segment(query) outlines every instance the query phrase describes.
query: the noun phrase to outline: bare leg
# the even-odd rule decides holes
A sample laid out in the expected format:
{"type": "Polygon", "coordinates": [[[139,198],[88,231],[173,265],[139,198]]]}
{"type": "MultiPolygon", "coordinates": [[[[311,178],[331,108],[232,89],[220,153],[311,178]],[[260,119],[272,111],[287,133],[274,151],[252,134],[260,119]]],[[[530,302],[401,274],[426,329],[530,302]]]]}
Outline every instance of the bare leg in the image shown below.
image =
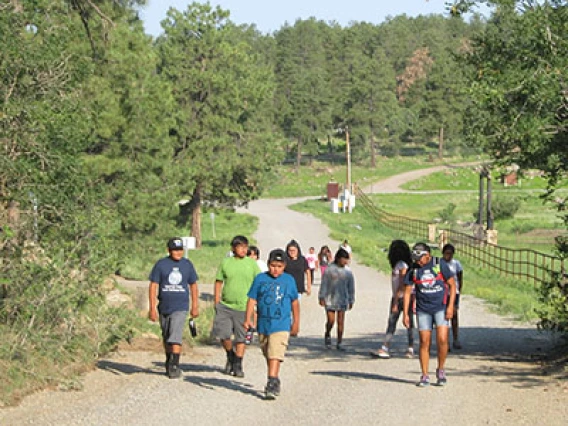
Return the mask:
{"type": "Polygon", "coordinates": [[[330,338],[330,334],[335,322],[335,311],[326,311],[327,317],[326,327],[325,336],[330,338]]]}
{"type": "Polygon", "coordinates": [[[279,376],[280,367],[281,361],[277,359],[269,359],[268,361],[267,359],[268,369],[268,377],[278,378],[279,376]]]}
{"type": "Polygon", "coordinates": [[[241,358],[244,356],[245,350],[245,344],[243,343],[236,343],[235,346],[235,353],[237,357],[241,358]]]}
{"type": "MultiPolygon", "coordinates": [[[[419,335],[420,343],[419,356],[422,375],[428,375],[430,350],[431,338],[432,330],[420,330],[419,335]]],[[[447,344],[445,348],[447,354],[447,344]]],[[[439,353],[441,348],[438,348],[439,353]]]]}
{"type": "Polygon", "coordinates": [[[341,344],[342,342],[343,335],[344,331],[345,311],[338,311],[337,314],[337,345],[341,344]]]}
{"type": "MultiPolygon", "coordinates": [[[[445,326],[438,326],[436,329],[436,335],[438,351],[438,369],[444,369],[446,359],[448,351],[448,341],[449,327],[445,326]]],[[[422,356],[422,349],[421,354],[422,356]]]]}

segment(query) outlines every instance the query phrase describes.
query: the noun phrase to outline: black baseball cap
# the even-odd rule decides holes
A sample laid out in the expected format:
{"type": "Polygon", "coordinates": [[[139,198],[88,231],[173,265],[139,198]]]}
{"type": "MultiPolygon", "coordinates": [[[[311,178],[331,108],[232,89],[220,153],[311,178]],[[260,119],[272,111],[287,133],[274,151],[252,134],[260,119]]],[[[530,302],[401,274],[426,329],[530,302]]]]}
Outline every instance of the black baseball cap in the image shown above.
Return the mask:
{"type": "Polygon", "coordinates": [[[270,252],[268,259],[268,262],[276,261],[285,262],[287,261],[287,256],[284,250],[280,249],[275,249],[270,252]]]}
{"type": "Polygon", "coordinates": [[[183,250],[183,248],[184,248],[182,239],[178,237],[175,237],[168,240],[167,246],[169,250],[183,250]]]}

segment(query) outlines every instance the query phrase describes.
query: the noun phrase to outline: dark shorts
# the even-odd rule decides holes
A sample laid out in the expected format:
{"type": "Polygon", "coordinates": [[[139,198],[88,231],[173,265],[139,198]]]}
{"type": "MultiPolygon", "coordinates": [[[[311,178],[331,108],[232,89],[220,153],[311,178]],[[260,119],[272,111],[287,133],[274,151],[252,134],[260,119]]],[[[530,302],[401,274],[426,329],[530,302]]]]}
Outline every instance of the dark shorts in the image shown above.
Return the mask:
{"type": "Polygon", "coordinates": [[[232,309],[221,303],[220,303],[215,306],[216,313],[212,332],[215,337],[223,340],[227,340],[234,336],[235,343],[244,343],[245,341],[246,332],[244,328],[245,316],[246,316],[244,311],[239,311],[232,309]]]}
{"type": "Polygon", "coordinates": [[[455,309],[459,309],[460,301],[460,294],[456,294],[455,299],[454,307],[455,309]]]}
{"type": "Polygon", "coordinates": [[[160,314],[160,324],[162,332],[162,337],[164,342],[168,344],[173,344],[182,345],[182,340],[183,332],[185,325],[188,313],[187,311],[176,311],[170,314],[160,314]]]}

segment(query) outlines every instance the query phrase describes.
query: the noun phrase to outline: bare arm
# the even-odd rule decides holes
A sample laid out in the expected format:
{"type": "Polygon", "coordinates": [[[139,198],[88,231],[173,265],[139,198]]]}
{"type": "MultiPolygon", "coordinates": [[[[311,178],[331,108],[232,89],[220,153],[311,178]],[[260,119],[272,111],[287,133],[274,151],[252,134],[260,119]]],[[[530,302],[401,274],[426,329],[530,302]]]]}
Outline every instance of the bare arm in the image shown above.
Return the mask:
{"type": "Polygon", "coordinates": [[[307,285],[306,290],[308,296],[311,295],[311,288],[312,284],[311,279],[311,274],[309,269],[308,268],[305,272],[307,285]]]}
{"type": "Polygon", "coordinates": [[[446,308],[446,319],[450,319],[453,318],[454,306],[456,294],[456,290],[455,279],[452,277],[446,281],[449,287],[450,292],[448,304],[446,308]]]}
{"type": "Polygon", "coordinates": [[[157,321],[158,316],[157,311],[157,303],[156,301],[157,299],[158,283],[154,282],[150,282],[149,287],[149,312],[148,316],[150,320],[154,322],[157,321]]]}
{"type": "Polygon", "coordinates": [[[197,282],[193,282],[195,283],[190,284],[191,302],[191,308],[190,315],[194,318],[198,317],[199,315],[199,295],[198,286],[197,282]]]}
{"type": "Polygon", "coordinates": [[[412,286],[410,285],[405,285],[404,295],[403,302],[403,322],[406,328],[410,328],[410,320],[409,311],[410,303],[412,292],[412,286]]]}
{"type": "Polygon", "coordinates": [[[251,319],[253,317],[254,309],[257,304],[256,300],[249,297],[246,308],[245,319],[244,327],[246,331],[247,330],[253,327],[254,325],[251,319]]]}
{"type": "Polygon", "coordinates": [[[216,280],[215,282],[214,291],[214,302],[216,306],[219,302],[220,303],[222,287],[223,287],[223,281],[216,280]]]}
{"type": "Polygon", "coordinates": [[[299,303],[297,298],[296,300],[292,301],[292,308],[293,322],[291,328],[290,334],[293,336],[297,336],[299,332],[300,316],[300,308],[299,303]]]}

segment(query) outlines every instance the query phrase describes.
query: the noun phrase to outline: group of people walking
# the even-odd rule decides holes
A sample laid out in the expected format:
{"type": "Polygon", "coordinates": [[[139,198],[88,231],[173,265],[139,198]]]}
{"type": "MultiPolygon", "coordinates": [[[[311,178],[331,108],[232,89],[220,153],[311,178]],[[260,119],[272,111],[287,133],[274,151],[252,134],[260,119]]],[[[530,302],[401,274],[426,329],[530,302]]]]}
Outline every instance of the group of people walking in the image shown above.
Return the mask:
{"type": "MultiPolygon", "coordinates": [[[[255,246],[250,246],[247,237],[239,235],[232,239],[230,256],[223,258],[216,275],[214,289],[215,314],[212,335],[219,340],[227,356],[223,373],[244,378],[243,360],[246,348],[254,331],[258,332],[259,344],[267,363],[266,399],[275,399],[280,393],[280,368],[291,336],[298,335],[300,328],[300,299],[303,294],[311,295],[317,269],[322,274],[317,299],[325,311],[324,346],[332,349],[332,330],[337,323],[336,350],[344,350],[342,344],[346,311],[352,309],[355,302],[355,280],[349,265],[351,258],[351,248],[345,240],[334,254],[324,245],[317,254],[312,246],[304,256],[297,241],[291,240],[284,249],[277,248],[270,252],[266,264],[260,259],[260,250],[255,246]]],[[[414,356],[413,329],[414,308],[418,321],[422,375],[418,384],[423,387],[429,384],[428,367],[431,332],[434,324],[437,330],[438,356],[437,380],[440,385],[446,384],[444,365],[447,349],[449,321],[454,322],[454,348],[460,347],[457,331],[457,315],[456,282],[461,282],[461,264],[452,261],[454,250],[450,245],[443,248],[444,258],[438,262],[431,256],[429,247],[424,243],[417,244],[411,249],[403,240],[392,241],[388,255],[392,270],[392,296],[385,342],[375,355],[381,358],[390,358],[390,346],[400,315],[408,331],[408,356],[414,356]]],[[[183,246],[181,238],[171,238],[167,244],[169,255],[156,263],[150,275],[150,320],[160,322],[166,356],[165,369],[169,378],[181,377],[179,365],[183,330],[188,313],[195,319],[199,314],[197,282],[198,277],[192,262],[183,257],[183,246]]]]}

